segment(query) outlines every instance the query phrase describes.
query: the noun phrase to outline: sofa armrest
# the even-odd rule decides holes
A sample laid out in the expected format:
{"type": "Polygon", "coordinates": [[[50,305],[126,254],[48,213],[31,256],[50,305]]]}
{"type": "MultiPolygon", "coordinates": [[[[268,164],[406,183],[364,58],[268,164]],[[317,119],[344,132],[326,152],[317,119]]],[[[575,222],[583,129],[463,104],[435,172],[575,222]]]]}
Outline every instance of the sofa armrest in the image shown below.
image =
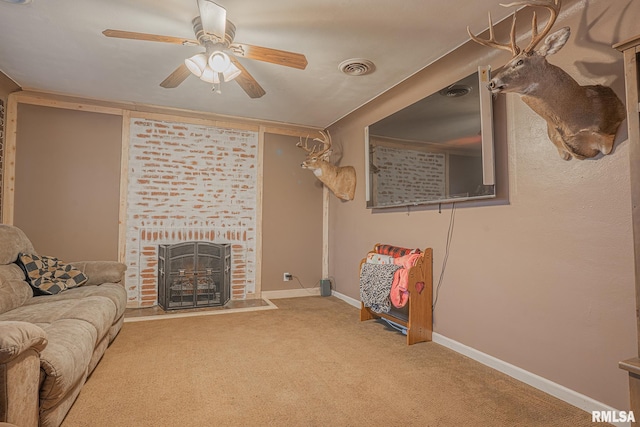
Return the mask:
{"type": "Polygon", "coordinates": [[[75,267],[82,271],[88,278],[86,285],[99,285],[105,283],[119,283],[123,281],[124,273],[127,268],[125,264],[115,261],[81,261],[69,263],[75,267]]]}
{"type": "Polygon", "coordinates": [[[46,333],[43,329],[34,324],[18,321],[0,321],[0,421],[23,427],[37,427],[39,423],[39,403],[40,353],[47,345],[46,333]]]}
{"type": "Polygon", "coordinates": [[[45,331],[41,328],[34,324],[26,322],[14,321],[0,321],[0,364],[6,364],[17,357],[25,351],[32,348],[40,353],[47,345],[47,339],[45,331]]]}

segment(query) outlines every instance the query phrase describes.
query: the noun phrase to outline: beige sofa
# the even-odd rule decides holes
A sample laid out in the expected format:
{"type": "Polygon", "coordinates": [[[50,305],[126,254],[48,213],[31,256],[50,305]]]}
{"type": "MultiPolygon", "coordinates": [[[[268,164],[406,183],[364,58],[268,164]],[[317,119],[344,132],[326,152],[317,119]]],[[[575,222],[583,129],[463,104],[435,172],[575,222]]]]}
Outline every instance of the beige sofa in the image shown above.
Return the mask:
{"type": "Polygon", "coordinates": [[[7,422],[21,427],[42,426],[59,426],[78,395],[87,378],[94,369],[123,324],[126,301],[126,292],[121,282],[126,268],[123,264],[112,261],[94,261],[71,263],[88,277],[88,281],[81,286],[52,295],[34,296],[23,269],[16,263],[19,253],[36,253],[30,241],[19,228],[0,224],[0,422],[7,422]]]}

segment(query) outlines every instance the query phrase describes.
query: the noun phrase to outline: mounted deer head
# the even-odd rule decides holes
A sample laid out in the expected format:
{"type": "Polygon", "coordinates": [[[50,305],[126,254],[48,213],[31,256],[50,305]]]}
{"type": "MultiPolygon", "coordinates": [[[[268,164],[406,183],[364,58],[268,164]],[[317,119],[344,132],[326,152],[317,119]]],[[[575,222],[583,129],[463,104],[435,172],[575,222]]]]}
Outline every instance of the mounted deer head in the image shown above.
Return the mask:
{"type": "Polygon", "coordinates": [[[546,57],[559,51],[567,41],[570,35],[570,29],[565,27],[547,36],[556,20],[561,6],[561,0],[529,0],[500,5],[507,7],[521,6],[546,8],[550,13],[549,20],[539,34],[536,13],[533,13],[531,43],[523,50],[516,45],[516,17],[514,13],[509,43],[500,43],[496,41],[490,14],[489,15],[489,39],[482,39],[472,34],[467,26],[467,30],[472,40],[485,46],[511,51],[513,57],[490,82],[488,86],[492,93],[513,92],[522,95],[522,99],[530,108],[547,121],[548,135],[565,161],[573,158],[582,159],[594,157],[600,153],[609,154],[612,150],[617,129],[625,117],[625,107],[611,88],[598,85],[581,86],[568,74],[558,67],[548,63],[546,57]],[[533,50],[545,38],[544,42],[539,49],[533,50]]]}
{"type": "Polygon", "coordinates": [[[323,139],[315,138],[312,140],[321,143],[323,148],[316,152],[317,144],[310,148],[307,146],[308,138],[306,138],[303,145],[302,137],[296,145],[307,152],[307,157],[300,167],[312,170],[315,176],[335,194],[339,199],[347,201],[353,200],[355,194],[356,180],[356,173],[354,168],[350,166],[339,167],[331,164],[328,160],[331,153],[331,139],[329,133],[320,131],[323,139]]]}

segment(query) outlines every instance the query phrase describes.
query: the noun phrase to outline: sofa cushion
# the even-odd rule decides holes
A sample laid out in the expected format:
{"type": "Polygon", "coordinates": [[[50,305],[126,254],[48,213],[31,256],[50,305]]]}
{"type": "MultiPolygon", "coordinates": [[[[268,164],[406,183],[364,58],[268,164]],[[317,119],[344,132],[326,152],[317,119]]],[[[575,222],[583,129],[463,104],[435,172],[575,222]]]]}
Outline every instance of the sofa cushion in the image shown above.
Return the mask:
{"type": "Polygon", "coordinates": [[[32,298],[33,294],[32,288],[26,283],[24,273],[18,265],[12,263],[7,265],[0,265],[0,314],[25,304],[28,300],[32,298]]]}
{"type": "Polygon", "coordinates": [[[4,265],[14,263],[17,259],[19,253],[36,253],[32,244],[23,231],[16,227],[10,225],[0,224],[0,242],[3,242],[0,246],[0,265],[4,265]]]}
{"type": "Polygon", "coordinates": [[[76,288],[68,290],[60,294],[49,296],[42,296],[31,298],[25,305],[33,305],[46,304],[53,301],[64,300],[70,301],[73,300],[80,300],[89,297],[104,297],[109,299],[115,305],[116,313],[113,320],[117,320],[123,315],[126,308],[127,296],[126,289],[120,284],[107,283],[100,285],[86,285],[76,288]]]}
{"type": "Polygon", "coordinates": [[[76,299],[59,299],[50,301],[48,296],[33,297],[32,300],[46,300],[39,304],[28,303],[22,306],[0,315],[0,320],[10,320],[28,322],[40,325],[46,325],[61,320],[76,320],[90,325],[93,332],[94,345],[102,339],[116,319],[116,306],[109,298],[100,296],[92,296],[76,299]]]}
{"type": "Polygon", "coordinates": [[[19,263],[25,271],[29,283],[38,295],[52,295],[84,284],[88,279],[82,272],[70,264],[64,263],[54,257],[20,253],[19,256],[19,263]]]}

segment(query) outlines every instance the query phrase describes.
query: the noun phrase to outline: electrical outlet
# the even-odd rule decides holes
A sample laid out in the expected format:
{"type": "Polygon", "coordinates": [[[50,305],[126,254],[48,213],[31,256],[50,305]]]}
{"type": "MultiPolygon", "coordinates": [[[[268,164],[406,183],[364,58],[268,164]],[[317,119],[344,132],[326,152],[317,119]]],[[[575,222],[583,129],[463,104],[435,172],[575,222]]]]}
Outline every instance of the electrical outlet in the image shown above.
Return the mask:
{"type": "Polygon", "coordinates": [[[283,274],[283,281],[291,281],[293,276],[290,273],[286,272],[284,273],[283,274]]]}

